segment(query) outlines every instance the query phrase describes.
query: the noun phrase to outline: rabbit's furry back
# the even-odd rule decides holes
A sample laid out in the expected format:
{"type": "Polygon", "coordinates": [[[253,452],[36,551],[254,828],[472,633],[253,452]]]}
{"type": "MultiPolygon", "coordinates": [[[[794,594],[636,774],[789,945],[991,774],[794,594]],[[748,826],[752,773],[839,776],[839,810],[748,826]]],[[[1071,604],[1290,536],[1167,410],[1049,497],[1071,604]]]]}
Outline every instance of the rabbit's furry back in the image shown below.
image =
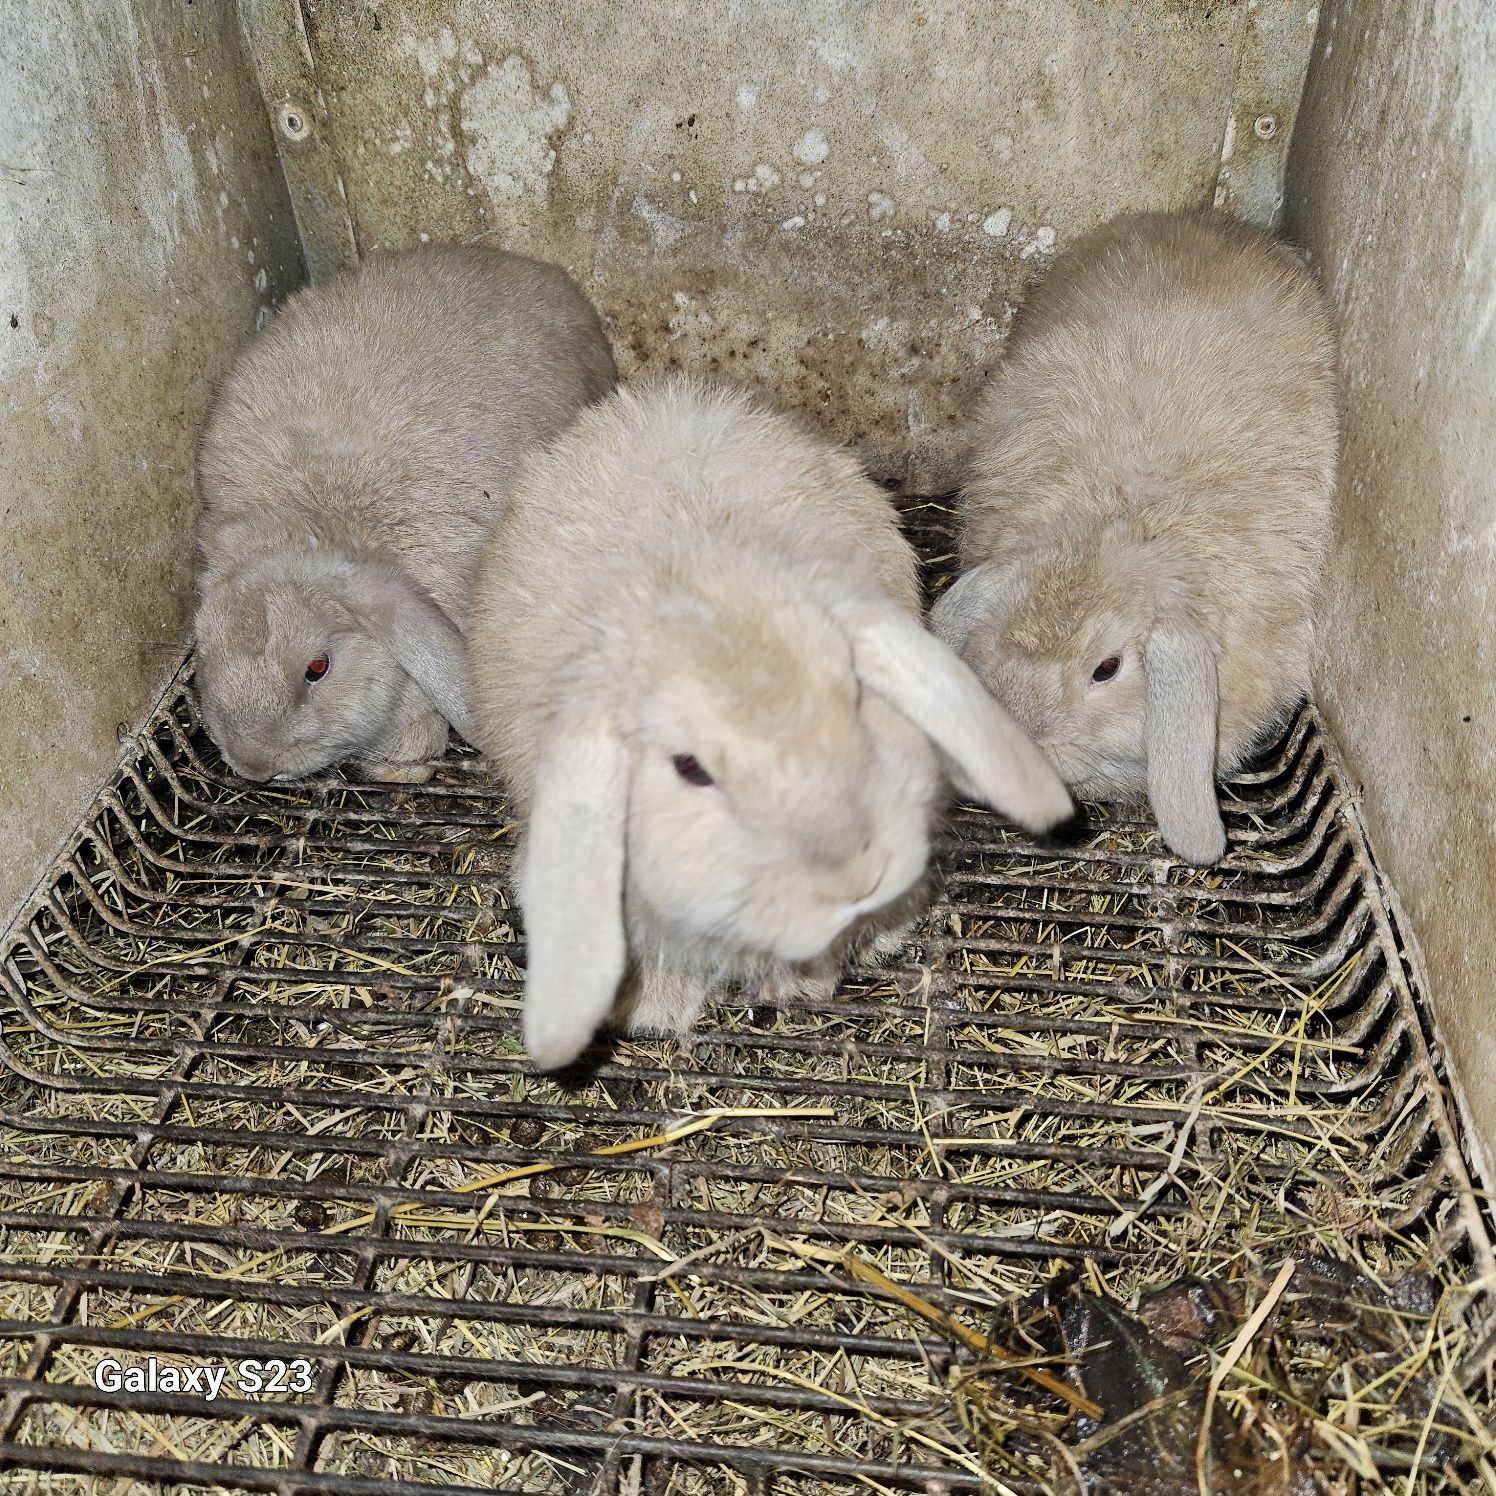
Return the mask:
{"type": "Polygon", "coordinates": [[[525,453],[560,430],[577,410],[607,393],[616,379],[613,362],[595,310],[560,268],[487,247],[452,245],[370,255],[359,268],[298,292],[237,361],[214,404],[199,444],[198,466],[203,508],[199,531],[205,582],[264,551],[314,546],[397,565],[456,621],[461,621],[479,552],[525,453]]]}
{"type": "Polygon", "coordinates": [[[1281,624],[1300,686],[1308,671],[1305,627],[1323,566],[1338,447],[1335,345],[1324,300],[1298,258],[1260,231],[1221,214],[1173,215],[1158,213],[1115,218],[1070,247],[1024,305],[977,418],[961,509],[962,568],[1127,516],[1189,557],[1201,604],[1214,610],[1224,639],[1242,618],[1281,624]]]}
{"type": "MultiPolygon", "coordinates": [[[[610,401],[583,413],[570,432],[564,456],[548,455],[536,463],[488,553],[473,610],[473,635],[505,640],[503,670],[474,670],[474,694],[481,736],[522,805],[526,804],[545,723],[561,702],[579,662],[609,657],[620,695],[649,686],[656,661],[642,658],[670,626],[654,617],[658,602],[683,586],[692,591],[741,588],[743,568],[759,565],[773,587],[793,596],[796,583],[782,575],[813,566],[841,573],[850,589],[861,587],[885,595],[914,617],[921,609],[916,560],[886,496],[868,479],[856,459],[734,389],[679,378],[639,389],[621,388],[610,401]],[[610,641],[598,638],[603,618],[617,631],[610,641]]],[[[722,669],[752,673],[753,660],[722,659],[722,669]]]]}

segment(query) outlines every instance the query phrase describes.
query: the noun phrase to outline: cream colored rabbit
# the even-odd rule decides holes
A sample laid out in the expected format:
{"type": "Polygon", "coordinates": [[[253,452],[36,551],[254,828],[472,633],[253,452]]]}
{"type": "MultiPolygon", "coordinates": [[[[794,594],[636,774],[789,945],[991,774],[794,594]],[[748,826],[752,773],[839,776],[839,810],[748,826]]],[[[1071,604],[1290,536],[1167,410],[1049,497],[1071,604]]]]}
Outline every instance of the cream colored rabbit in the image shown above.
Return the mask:
{"type": "Polygon", "coordinates": [[[1018,319],[1007,351],[977,417],[972,465],[960,502],[962,575],[936,605],[930,621],[1031,733],[1074,790],[1093,798],[1149,797],[1166,845],[1191,862],[1215,862],[1226,848],[1214,783],[1288,716],[1306,692],[1337,458],[1338,418],[1333,337],[1324,301],[1301,262],[1268,235],[1222,216],[1139,215],[1115,220],[1068,249],[1018,319]]]}
{"type": "Polygon", "coordinates": [[[495,757],[529,823],[519,887],[528,945],[523,1029],[533,1059],[546,1069],[573,1061],[616,1008],[631,1029],[686,1032],[712,987],[725,982],[774,996],[829,991],[853,946],[894,944],[909,922],[925,870],[944,757],[990,803],[1035,831],[1053,827],[1073,811],[1060,779],[971,674],[920,625],[915,560],[887,499],[850,456],[739,393],[681,380],[615,394],[529,463],[485,555],[474,597],[470,642],[479,743],[495,757]]]}
{"type": "Polygon", "coordinates": [[[230,764],[247,778],[296,778],[355,755],[375,778],[421,779],[432,772],[420,763],[445,749],[448,722],[471,737],[463,622],[478,555],[524,455],[613,387],[615,368],[595,311],[558,268],[492,249],[454,246],[372,256],[357,270],[299,293],[236,362],[209,417],[199,449],[201,567],[196,622],[196,676],[206,727],[230,764]]]}

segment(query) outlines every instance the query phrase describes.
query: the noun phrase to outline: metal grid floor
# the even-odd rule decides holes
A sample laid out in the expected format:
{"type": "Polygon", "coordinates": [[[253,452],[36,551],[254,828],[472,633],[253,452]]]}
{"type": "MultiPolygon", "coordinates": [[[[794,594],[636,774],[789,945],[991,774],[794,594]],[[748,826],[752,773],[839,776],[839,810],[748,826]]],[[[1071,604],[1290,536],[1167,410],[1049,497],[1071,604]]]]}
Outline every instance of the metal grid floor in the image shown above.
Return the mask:
{"type": "MultiPolygon", "coordinates": [[[[1144,824],[1107,812],[1089,847],[1057,859],[971,810],[953,815],[935,901],[900,962],[856,974],[834,1002],[781,1011],[731,1001],[709,1012],[693,1045],[626,1043],[578,1090],[529,1076],[517,1040],[520,948],[502,882],[514,824],[474,758],[453,756],[428,786],[386,788],[332,776],[301,786],[248,786],[227,775],[201,733],[186,681],[169,696],[4,952],[0,1152],[0,1489],[404,1494],[427,1490],[808,1496],[827,1492],[979,1490],[986,1476],[943,1388],[961,1359],[948,1338],[831,1262],[846,1251],[974,1327],[1074,1262],[1119,1296],[1186,1272],[1227,1275],[1303,1248],[1432,1271],[1450,1299],[1493,1267],[1421,1016],[1335,758],[1310,708],[1268,757],[1229,787],[1227,861],[1204,872],[1175,863],[1144,824]],[[93,1385],[101,1356],[136,1364],[152,1354],[170,1366],[276,1357],[310,1363],[305,1393],[108,1392],[93,1385]]],[[[1481,1364],[1485,1303],[1457,1303],[1460,1366],[1481,1364]]]]}

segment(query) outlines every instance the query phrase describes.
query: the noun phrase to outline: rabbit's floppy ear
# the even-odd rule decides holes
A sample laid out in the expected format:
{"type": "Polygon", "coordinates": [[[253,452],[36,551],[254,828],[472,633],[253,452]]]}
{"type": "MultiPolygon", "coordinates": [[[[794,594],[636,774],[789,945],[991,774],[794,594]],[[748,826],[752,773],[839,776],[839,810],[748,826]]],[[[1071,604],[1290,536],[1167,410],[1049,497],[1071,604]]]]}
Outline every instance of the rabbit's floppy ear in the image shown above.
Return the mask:
{"type": "Polygon", "coordinates": [[[523,1018],[524,1039],[533,1062],[542,1070],[560,1069],[581,1055],[610,1013],[627,964],[623,893],[628,790],[628,750],[599,710],[587,708],[566,712],[546,736],[537,768],[520,885],[527,949],[523,1018]]]}
{"type": "Polygon", "coordinates": [[[466,643],[462,632],[429,597],[391,567],[359,562],[343,562],[332,567],[339,602],[364,630],[381,644],[423,691],[432,706],[470,743],[478,742],[469,706],[470,693],[466,643]]]}
{"type": "Polygon", "coordinates": [[[958,654],[963,653],[972,632],[980,622],[994,611],[997,601],[1017,583],[1020,573],[1012,566],[1000,568],[989,562],[982,562],[953,580],[937,599],[930,610],[929,625],[934,635],[958,654]]]}
{"type": "Polygon", "coordinates": [[[1006,816],[1034,832],[1044,833],[1070,818],[1075,810],[1064,783],[1025,733],[949,648],[893,603],[881,602],[842,606],[837,614],[851,642],[856,672],[863,683],[907,717],[947,756],[962,787],[1006,816]]]}
{"type": "Polygon", "coordinates": [[[1150,799],[1164,843],[1178,855],[1196,864],[1214,863],[1224,855],[1226,839],[1215,787],[1217,743],[1218,684],[1215,654],[1210,642],[1199,633],[1158,629],[1150,635],[1145,650],[1147,775],[1150,799]]]}

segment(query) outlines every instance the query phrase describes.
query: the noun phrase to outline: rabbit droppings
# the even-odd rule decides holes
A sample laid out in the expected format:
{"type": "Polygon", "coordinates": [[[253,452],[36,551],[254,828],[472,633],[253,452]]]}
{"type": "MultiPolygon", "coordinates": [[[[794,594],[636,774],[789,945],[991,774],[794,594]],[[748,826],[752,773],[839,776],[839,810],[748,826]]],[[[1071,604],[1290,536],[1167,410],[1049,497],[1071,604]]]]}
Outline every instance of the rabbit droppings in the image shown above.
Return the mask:
{"type": "Polygon", "coordinates": [[[421,762],[444,751],[448,723],[472,738],[463,623],[478,556],[525,453],[562,430],[582,407],[614,387],[614,364],[596,313],[571,280],[555,267],[488,248],[453,246],[371,256],[360,269],[296,294],[228,374],[202,435],[198,463],[202,499],[195,672],[207,730],[235,770],[250,779],[301,777],[349,756],[361,757],[373,778],[413,780],[430,777],[421,762]]]}
{"type": "Polygon", "coordinates": [[[915,912],[941,773],[937,747],[988,802],[1031,829],[1045,830],[1070,817],[1073,807],[1060,779],[975,678],[921,625],[915,559],[887,499],[850,456],[740,393],[679,379],[613,395],[528,464],[485,553],[474,596],[470,643],[479,744],[492,754],[529,821],[518,885],[528,944],[523,1031],[533,1061],[548,1070],[574,1061],[614,1010],[631,1031],[686,1033],[714,984],[730,983],[770,999],[829,991],[852,949],[892,950],[915,912]]]}
{"type": "Polygon", "coordinates": [[[1326,304],[1304,266],[1272,237],[1221,215],[1154,215],[1118,218],[1067,250],[1016,322],[1012,338],[978,414],[971,466],[960,504],[962,575],[932,611],[931,623],[1027,728],[1077,794],[1104,799],[1150,798],[1164,842],[1180,857],[1210,864],[1226,850],[1214,779],[1235,769],[1291,712],[1308,689],[1313,616],[1327,543],[1338,443],[1335,349],[1326,304]]]}

